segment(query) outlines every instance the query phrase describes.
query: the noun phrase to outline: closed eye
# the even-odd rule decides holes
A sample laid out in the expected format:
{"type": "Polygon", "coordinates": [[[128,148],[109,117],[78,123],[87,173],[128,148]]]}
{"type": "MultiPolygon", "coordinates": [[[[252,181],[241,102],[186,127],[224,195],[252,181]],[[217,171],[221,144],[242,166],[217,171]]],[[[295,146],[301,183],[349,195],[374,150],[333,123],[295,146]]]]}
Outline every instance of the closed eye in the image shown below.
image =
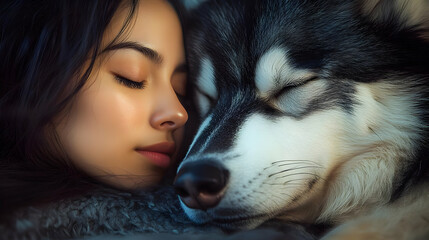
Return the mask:
{"type": "Polygon", "coordinates": [[[318,79],[318,77],[317,76],[313,76],[303,81],[301,81],[297,83],[291,85],[287,85],[272,94],[273,98],[276,99],[278,98],[289,91],[295,88],[300,87],[309,83],[313,81],[318,79]]]}
{"type": "Polygon", "coordinates": [[[143,89],[145,87],[146,81],[134,81],[124,77],[117,74],[115,74],[115,79],[121,84],[129,88],[136,89],[143,89]]]}
{"type": "Polygon", "coordinates": [[[203,96],[209,101],[211,106],[213,106],[215,102],[215,99],[208,94],[204,92],[197,88],[196,89],[196,90],[199,94],[203,96]]]}
{"type": "Polygon", "coordinates": [[[202,117],[208,114],[209,111],[214,107],[216,99],[213,98],[213,97],[196,87],[195,90],[196,102],[199,112],[200,116],[202,117]]]}

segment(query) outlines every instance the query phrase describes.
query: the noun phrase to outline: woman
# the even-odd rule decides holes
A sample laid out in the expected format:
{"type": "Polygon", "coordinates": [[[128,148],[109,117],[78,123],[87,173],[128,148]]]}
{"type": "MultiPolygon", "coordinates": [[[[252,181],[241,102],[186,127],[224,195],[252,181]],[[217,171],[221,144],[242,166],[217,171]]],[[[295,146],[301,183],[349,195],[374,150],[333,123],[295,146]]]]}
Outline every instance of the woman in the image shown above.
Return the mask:
{"type": "Polygon", "coordinates": [[[59,1],[55,0],[35,1],[18,0],[2,3],[0,19],[0,124],[0,209],[2,216],[26,205],[37,205],[81,194],[102,184],[128,190],[145,188],[159,184],[168,169],[174,166],[183,135],[183,128],[188,116],[179,99],[186,94],[186,71],[181,26],[174,8],[165,0],[149,0],[97,1],[75,0],[59,1]]]}

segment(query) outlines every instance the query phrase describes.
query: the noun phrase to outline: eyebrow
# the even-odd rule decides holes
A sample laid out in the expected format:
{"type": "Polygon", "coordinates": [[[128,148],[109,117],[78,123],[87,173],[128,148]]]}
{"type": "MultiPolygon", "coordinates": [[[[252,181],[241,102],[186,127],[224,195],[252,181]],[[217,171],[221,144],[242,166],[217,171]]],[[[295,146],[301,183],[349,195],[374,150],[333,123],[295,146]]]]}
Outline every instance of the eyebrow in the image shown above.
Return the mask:
{"type": "Polygon", "coordinates": [[[135,50],[139,52],[148,58],[153,62],[157,64],[162,64],[163,60],[162,56],[156,51],[140,44],[135,42],[122,42],[109,46],[102,51],[102,53],[109,51],[121,49],[130,49],[135,50]]]}

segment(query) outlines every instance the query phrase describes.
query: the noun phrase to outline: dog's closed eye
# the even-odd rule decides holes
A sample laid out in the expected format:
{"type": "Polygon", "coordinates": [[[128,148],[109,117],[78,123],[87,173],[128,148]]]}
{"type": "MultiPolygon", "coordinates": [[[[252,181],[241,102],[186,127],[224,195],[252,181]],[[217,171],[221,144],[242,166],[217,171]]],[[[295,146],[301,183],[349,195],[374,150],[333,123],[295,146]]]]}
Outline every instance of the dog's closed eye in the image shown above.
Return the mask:
{"type": "Polygon", "coordinates": [[[313,77],[306,80],[300,82],[299,84],[286,86],[277,92],[275,96],[270,99],[269,101],[274,107],[282,112],[293,116],[298,117],[305,113],[312,103],[322,96],[326,90],[327,85],[325,80],[317,77],[313,77]]]}
{"type": "Polygon", "coordinates": [[[215,104],[217,100],[217,99],[214,98],[200,89],[196,87],[195,89],[195,93],[197,100],[199,111],[201,116],[205,116],[208,112],[215,104]]]}
{"type": "Polygon", "coordinates": [[[289,84],[283,87],[279,90],[272,94],[272,98],[277,99],[282,95],[287,93],[291,90],[295,88],[303,86],[309,83],[318,79],[319,79],[318,76],[312,76],[311,78],[305,79],[301,81],[295,81],[291,84],[289,84]]]}

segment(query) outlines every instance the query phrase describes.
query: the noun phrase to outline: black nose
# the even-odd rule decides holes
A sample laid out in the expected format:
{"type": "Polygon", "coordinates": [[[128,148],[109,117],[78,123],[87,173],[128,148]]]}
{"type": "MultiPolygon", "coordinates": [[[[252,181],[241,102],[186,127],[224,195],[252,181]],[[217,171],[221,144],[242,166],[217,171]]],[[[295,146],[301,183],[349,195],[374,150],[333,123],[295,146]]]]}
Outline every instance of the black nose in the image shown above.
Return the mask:
{"type": "Polygon", "coordinates": [[[179,171],[174,182],[174,186],[177,193],[180,197],[183,203],[190,208],[198,209],[202,209],[204,210],[216,206],[220,201],[223,195],[225,187],[228,181],[229,173],[226,169],[216,162],[210,161],[198,161],[184,164],[179,171]]]}

